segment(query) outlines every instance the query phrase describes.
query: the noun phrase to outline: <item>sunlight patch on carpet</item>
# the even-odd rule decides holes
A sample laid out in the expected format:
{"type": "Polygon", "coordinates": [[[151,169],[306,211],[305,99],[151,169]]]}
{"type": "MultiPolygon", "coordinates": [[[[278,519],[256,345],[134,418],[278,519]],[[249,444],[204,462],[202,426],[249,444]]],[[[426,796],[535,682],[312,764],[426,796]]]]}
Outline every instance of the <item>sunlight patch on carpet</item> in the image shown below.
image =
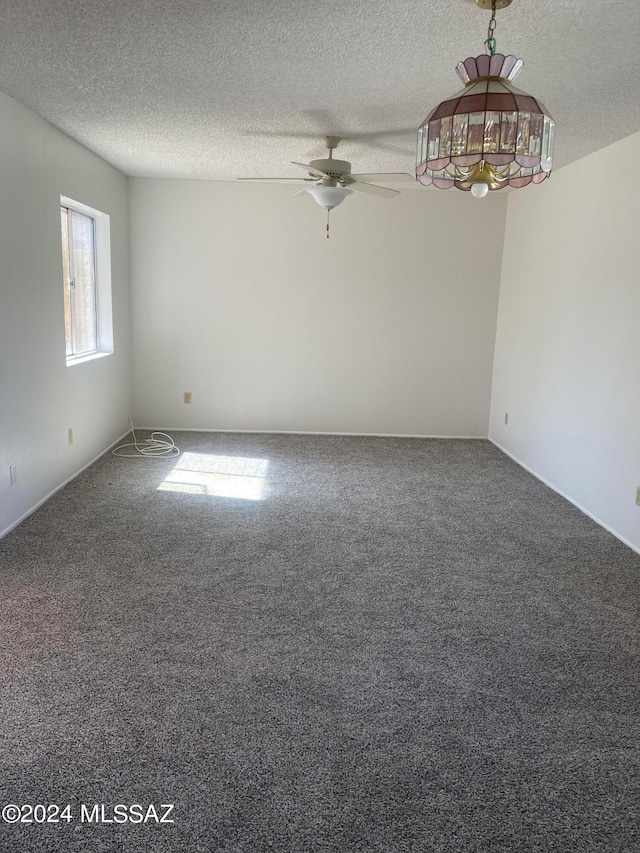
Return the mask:
{"type": "Polygon", "coordinates": [[[158,490],[208,496],[252,500],[264,500],[264,488],[269,461],[261,458],[241,457],[186,452],[182,454],[175,466],[158,488],[158,490]]]}

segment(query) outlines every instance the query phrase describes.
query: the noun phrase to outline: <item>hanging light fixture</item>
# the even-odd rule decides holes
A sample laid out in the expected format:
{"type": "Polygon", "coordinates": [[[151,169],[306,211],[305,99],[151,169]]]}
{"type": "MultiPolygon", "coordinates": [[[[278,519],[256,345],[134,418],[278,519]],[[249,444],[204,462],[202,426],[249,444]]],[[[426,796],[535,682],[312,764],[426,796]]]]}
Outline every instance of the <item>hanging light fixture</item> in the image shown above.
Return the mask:
{"type": "Polygon", "coordinates": [[[512,82],[523,67],[523,60],[496,52],[496,10],[510,5],[513,0],[476,0],[477,5],[492,12],[486,44],[487,53],[458,62],[456,70],[465,87],[432,110],[418,130],[416,177],[421,184],[446,189],[453,187],[470,192],[478,199],[490,192],[509,186],[518,188],[545,180],[551,172],[555,123],[542,103],[513,86],[512,82]]]}

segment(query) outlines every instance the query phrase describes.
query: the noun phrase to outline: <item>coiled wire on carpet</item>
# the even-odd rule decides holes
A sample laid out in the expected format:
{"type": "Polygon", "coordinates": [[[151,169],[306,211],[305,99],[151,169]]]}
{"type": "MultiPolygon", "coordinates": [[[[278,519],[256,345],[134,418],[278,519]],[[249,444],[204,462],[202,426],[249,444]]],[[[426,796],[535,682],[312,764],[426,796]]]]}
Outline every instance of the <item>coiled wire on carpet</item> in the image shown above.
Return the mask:
{"type": "Polygon", "coordinates": [[[180,451],[171,437],[165,433],[157,431],[152,432],[150,438],[140,442],[137,439],[132,419],[128,418],[131,426],[131,431],[133,435],[133,442],[121,445],[113,450],[112,454],[120,457],[129,458],[168,458],[180,455],[180,451]],[[122,452],[129,448],[135,448],[135,452],[122,452]]]}

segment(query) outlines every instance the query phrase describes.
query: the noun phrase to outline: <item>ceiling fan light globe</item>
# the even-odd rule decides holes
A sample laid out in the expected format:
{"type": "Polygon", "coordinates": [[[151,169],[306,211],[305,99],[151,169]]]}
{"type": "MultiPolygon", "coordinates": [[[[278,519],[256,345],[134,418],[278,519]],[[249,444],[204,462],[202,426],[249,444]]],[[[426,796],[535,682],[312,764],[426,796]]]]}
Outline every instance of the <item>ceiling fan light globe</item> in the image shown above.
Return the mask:
{"type": "Polygon", "coordinates": [[[326,209],[331,210],[341,204],[348,195],[352,194],[352,190],[342,187],[333,187],[318,186],[306,188],[306,192],[311,195],[318,204],[326,209]]]}

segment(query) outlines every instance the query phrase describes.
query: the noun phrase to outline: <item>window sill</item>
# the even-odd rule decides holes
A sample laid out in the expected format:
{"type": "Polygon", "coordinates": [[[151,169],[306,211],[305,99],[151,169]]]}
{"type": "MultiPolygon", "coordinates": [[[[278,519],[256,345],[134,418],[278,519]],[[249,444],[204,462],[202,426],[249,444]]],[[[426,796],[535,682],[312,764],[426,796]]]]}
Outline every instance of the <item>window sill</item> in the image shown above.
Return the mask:
{"type": "Polygon", "coordinates": [[[100,352],[96,352],[76,357],[71,357],[66,359],[66,363],[67,367],[102,358],[113,354],[113,351],[104,351],[100,352]]]}

